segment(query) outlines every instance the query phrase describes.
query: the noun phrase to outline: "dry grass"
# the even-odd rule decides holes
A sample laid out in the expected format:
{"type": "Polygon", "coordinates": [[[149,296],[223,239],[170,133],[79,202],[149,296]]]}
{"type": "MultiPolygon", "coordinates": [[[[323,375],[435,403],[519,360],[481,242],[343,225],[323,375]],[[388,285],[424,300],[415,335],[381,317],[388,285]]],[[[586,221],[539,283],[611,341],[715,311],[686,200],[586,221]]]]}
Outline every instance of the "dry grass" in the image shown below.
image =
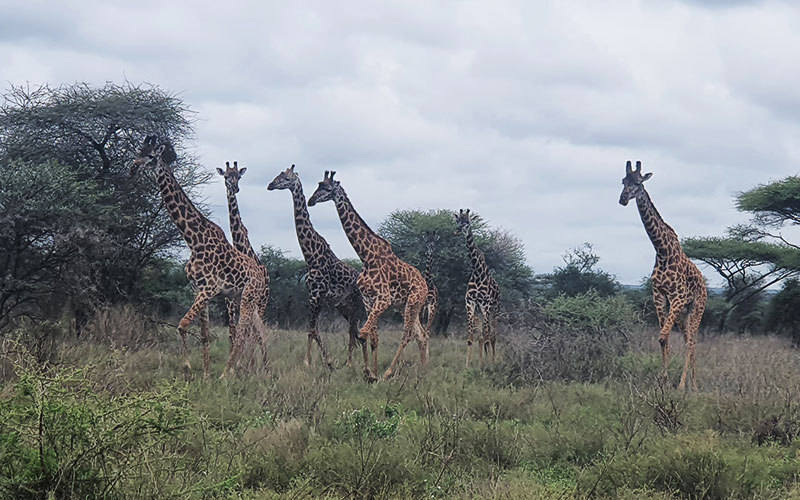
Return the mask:
{"type": "MultiPolygon", "coordinates": [[[[153,448],[148,460],[169,457],[168,469],[142,486],[132,475],[113,488],[117,498],[141,498],[144,490],[159,498],[456,499],[679,498],[793,498],[800,483],[800,444],[793,440],[800,375],[797,350],[775,337],[720,337],[700,339],[697,350],[699,393],[681,393],[657,381],[661,363],[655,331],[633,331],[626,349],[597,359],[613,364],[593,383],[512,377],[507,371],[525,333],[499,338],[498,363],[464,368],[466,345],[458,331],[451,339],[432,338],[430,364],[421,368],[415,343],[409,345],[392,381],[366,385],[359,352],[353,367],[343,367],[348,344],[345,323],[332,320],[323,333],[339,368],[330,373],[315,350],[313,367],[303,366],[307,336],[303,331],[271,331],[268,371],[223,382],[202,379],[200,342],[191,340],[192,373],[185,374],[181,368],[178,335],[170,328],[124,321],[133,331],[124,331],[108,320],[115,333],[82,340],[60,341],[49,357],[55,360],[52,371],[81,368],[99,402],[113,399],[119,404],[138,394],[186,395],[174,404],[191,417],[161,448],[153,448]],[[149,339],[133,350],[122,339],[149,339]]],[[[401,338],[397,328],[382,327],[379,364],[387,366],[401,338]]],[[[217,327],[211,353],[213,371],[219,374],[227,357],[227,330],[217,327]]],[[[683,350],[679,333],[675,335],[670,373],[673,385],[681,374],[683,350]]],[[[17,382],[7,375],[0,388],[0,404],[8,402],[17,382]]],[[[12,343],[5,342],[4,371],[14,367],[12,343]]],[[[53,402],[69,408],[61,393],[52,393],[53,402]]],[[[15,419],[27,413],[24,405],[0,411],[17,411],[15,419]]]]}

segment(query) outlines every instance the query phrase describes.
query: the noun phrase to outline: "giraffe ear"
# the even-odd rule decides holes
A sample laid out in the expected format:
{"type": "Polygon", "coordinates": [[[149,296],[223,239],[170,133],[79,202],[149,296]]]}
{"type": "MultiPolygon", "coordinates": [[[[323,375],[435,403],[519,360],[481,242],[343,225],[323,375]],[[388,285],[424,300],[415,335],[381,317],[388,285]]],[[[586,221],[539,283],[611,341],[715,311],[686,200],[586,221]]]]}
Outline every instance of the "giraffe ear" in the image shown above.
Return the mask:
{"type": "Polygon", "coordinates": [[[216,169],[219,174],[219,175],[224,176],[224,171],[219,167],[216,168],[216,169]]]}
{"type": "Polygon", "coordinates": [[[650,172],[646,174],[642,177],[642,182],[646,181],[647,180],[653,176],[652,172],[650,172]]]}
{"type": "Polygon", "coordinates": [[[240,169],[239,168],[238,175],[240,179],[243,176],[247,169],[248,168],[244,167],[240,169]]]}

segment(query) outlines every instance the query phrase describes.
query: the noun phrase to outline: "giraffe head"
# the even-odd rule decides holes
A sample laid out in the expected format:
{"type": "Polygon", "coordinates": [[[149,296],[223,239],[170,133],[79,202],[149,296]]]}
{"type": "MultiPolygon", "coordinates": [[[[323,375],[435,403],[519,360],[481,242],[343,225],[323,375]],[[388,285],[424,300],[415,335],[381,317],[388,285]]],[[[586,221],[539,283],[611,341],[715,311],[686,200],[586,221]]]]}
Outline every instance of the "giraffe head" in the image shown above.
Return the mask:
{"type": "Polygon", "coordinates": [[[316,190],[308,200],[308,205],[313,206],[318,203],[332,200],[336,201],[338,197],[343,192],[339,181],[335,181],[333,178],[336,172],[334,171],[329,172],[325,170],[325,175],[323,181],[320,182],[316,190]]]}
{"type": "Polygon", "coordinates": [[[471,222],[472,217],[469,209],[460,209],[458,214],[454,214],[455,220],[457,227],[455,233],[457,235],[462,234],[466,234],[468,228],[471,222]]]}
{"type": "Polygon", "coordinates": [[[642,176],[641,169],[641,161],[636,161],[636,169],[632,169],[631,161],[627,161],[626,168],[626,176],[622,179],[623,189],[619,201],[621,205],[626,206],[630,200],[637,197],[643,190],[643,182],[649,179],[652,175],[652,173],[648,173],[642,176]]]}
{"type": "Polygon", "coordinates": [[[224,172],[222,168],[217,167],[217,172],[224,177],[226,188],[229,193],[235,194],[239,192],[239,181],[246,171],[246,167],[239,169],[238,166],[238,162],[234,161],[232,168],[229,162],[226,162],[226,166],[224,172]]]}
{"type": "Polygon", "coordinates": [[[155,169],[161,160],[166,165],[172,164],[177,158],[174,148],[168,140],[159,141],[155,135],[151,135],[146,137],[140,150],[137,154],[130,168],[130,174],[134,175],[143,167],[146,169],[155,169]]]}
{"type": "Polygon", "coordinates": [[[435,231],[424,231],[423,238],[426,244],[426,248],[428,252],[433,252],[436,243],[440,239],[440,235],[435,231]]]}
{"type": "Polygon", "coordinates": [[[276,190],[292,189],[300,183],[298,174],[294,172],[295,166],[293,163],[291,166],[284,171],[278,174],[272,182],[267,186],[267,190],[276,190]]]}

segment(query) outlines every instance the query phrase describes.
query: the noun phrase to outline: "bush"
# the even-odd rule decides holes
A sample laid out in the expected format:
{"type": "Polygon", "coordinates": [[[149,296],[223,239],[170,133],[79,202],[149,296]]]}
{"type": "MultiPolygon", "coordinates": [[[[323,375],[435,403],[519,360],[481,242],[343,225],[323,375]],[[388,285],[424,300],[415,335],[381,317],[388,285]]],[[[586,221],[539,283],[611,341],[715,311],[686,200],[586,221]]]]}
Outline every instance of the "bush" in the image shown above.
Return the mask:
{"type": "Polygon", "coordinates": [[[560,295],[544,306],[544,312],[549,322],[553,322],[557,324],[591,333],[602,334],[611,331],[617,331],[623,334],[630,332],[634,326],[640,324],[640,320],[630,301],[624,296],[620,294],[605,297],[595,290],[591,290],[585,293],[573,296],[560,295]]]}
{"type": "Polygon", "coordinates": [[[768,307],[766,318],[766,329],[778,333],[790,336],[794,345],[800,345],[800,282],[796,279],[790,279],[785,282],[782,290],[775,295],[771,300],[768,307]]]}
{"type": "MultiPolygon", "coordinates": [[[[119,496],[133,490],[148,491],[148,484],[155,484],[164,463],[180,462],[184,458],[177,452],[153,453],[154,448],[180,451],[181,432],[189,423],[188,397],[176,386],[165,386],[161,389],[118,397],[108,397],[97,391],[88,377],[91,368],[47,370],[28,356],[15,361],[18,377],[12,388],[12,396],[0,400],[0,492],[4,498],[24,499],[57,498],[101,498],[119,496]],[[138,483],[141,477],[152,477],[152,482],[138,483]]],[[[151,491],[157,497],[165,492],[151,491]]]]}
{"type": "Polygon", "coordinates": [[[621,294],[605,297],[593,290],[573,297],[562,295],[547,303],[531,316],[540,319],[531,332],[522,333],[518,330],[506,334],[509,345],[502,370],[507,376],[531,380],[597,381],[615,373],[618,358],[629,350],[628,334],[639,322],[630,302],[621,294]]]}
{"type": "Polygon", "coordinates": [[[797,474],[797,465],[790,462],[784,454],[767,449],[749,449],[746,445],[738,446],[722,442],[714,432],[663,439],[651,443],[646,451],[635,455],[613,455],[599,462],[579,479],[578,490],[596,496],[614,496],[623,485],[632,488],[650,488],[677,495],[681,498],[719,500],[735,498],[764,498],[766,490],[774,488],[793,475],[797,474]]]}

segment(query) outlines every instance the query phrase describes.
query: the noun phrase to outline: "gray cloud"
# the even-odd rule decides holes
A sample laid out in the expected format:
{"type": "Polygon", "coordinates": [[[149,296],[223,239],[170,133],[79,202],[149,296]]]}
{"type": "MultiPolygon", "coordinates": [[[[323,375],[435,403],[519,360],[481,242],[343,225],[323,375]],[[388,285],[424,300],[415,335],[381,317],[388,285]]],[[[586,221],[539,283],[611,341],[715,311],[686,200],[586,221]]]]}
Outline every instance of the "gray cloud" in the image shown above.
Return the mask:
{"type": "MultiPolygon", "coordinates": [[[[0,80],[15,83],[127,80],[154,83],[177,92],[199,113],[195,149],[208,170],[234,159],[248,167],[239,199],[254,244],[276,244],[298,255],[287,192],[268,193],[264,186],[281,170],[295,162],[309,195],[326,169],[334,169],[362,215],[374,227],[395,208],[471,208],[524,239],[530,263],[541,273],[561,263],[562,252],[589,240],[602,257],[601,265],[628,284],[650,272],[654,255],[634,208],[616,204],[626,159],[641,159],[654,176],[648,187],[663,216],[682,236],[720,234],[725,226],[745,219],[732,208],[733,193],[797,171],[800,61],[793,54],[800,9],[787,2],[616,1],[612,2],[443,2],[409,7],[408,2],[353,2],[344,7],[336,2],[219,4],[187,2],[85,5],[0,1],[0,80]]],[[[313,220],[340,256],[354,256],[332,207],[324,204],[311,210],[313,220]]],[[[223,182],[217,179],[204,193],[215,207],[215,220],[228,227],[223,182]]]]}

